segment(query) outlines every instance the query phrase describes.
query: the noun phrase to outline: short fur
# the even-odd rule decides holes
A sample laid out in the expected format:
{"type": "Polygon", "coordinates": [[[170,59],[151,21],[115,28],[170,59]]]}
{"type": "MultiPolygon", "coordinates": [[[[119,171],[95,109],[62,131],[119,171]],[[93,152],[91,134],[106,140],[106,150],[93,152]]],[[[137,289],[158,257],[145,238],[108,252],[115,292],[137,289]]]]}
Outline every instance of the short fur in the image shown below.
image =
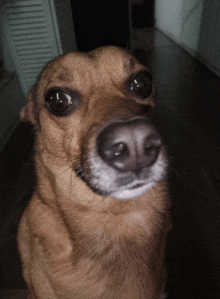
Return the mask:
{"type": "MultiPolygon", "coordinates": [[[[153,186],[143,195],[127,200],[116,199],[107,194],[103,195],[92,187],[94,172],[90,166],[97,136],[102,128],[113,121],[142,115],[143,107],[153,107],[153,93],[146,99],[137,98],[126,86],[131,75],[146,68],[127,52],[117,47],[103,47],[88,53],[73,52],[53,59],[43,70],[35,86],[28,96],[28,103],[21,109],[21,120],[30,122],[36,127],[35,161],[37,184],[32,198],[21,219],[18,234],[18,244],[23,266],[23,275],[28,287],[28,299],[118,299],[159,299],[162,293],[166,276],[164,258],[166,235],[170,228],[169,199],[165,174],[159,181],[153,181],[153,186]],[[55,87],[66,87],[79,94],[79,105],[71,114],[63,117],[52,115],[45,105],[45,96],[47,91],[55,87]]],[[[166,172],[167,159],[164,151],[162,158],[164,172],[166,172]]],[[[111,188],[116,188],[114,180],[109,176],[111,188]]],[[[97,173],[101,168],[96,171],[98,181],[102,179],[97,173]]],[[[108,177],[108,170],[103,174],[108,177]]],[[[113,176],[117,176],[116,171],[113,176]]]]}

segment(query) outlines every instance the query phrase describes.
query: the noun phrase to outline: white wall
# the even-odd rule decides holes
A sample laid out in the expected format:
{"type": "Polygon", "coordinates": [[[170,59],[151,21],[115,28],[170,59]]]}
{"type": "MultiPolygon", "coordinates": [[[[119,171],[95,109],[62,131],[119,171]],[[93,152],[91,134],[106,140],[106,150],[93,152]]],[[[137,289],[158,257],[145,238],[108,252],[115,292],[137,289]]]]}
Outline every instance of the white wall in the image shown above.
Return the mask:
{"type": "Polygon", "coordinates": [[[175,39],[178,43],[179,41],[180,43],[181,37],[182,12],[183,0],[156,0],[155,3],[155,15],[156,27],[168,34],[171,38],[175,39]]]}
{"type": "Polygon", "coordinates": [[[198,52],[200,33],[201,23],[203,11],[203,7],[204,1],[200,0],[183,0],[182,12],[183,18],[182,16],[181,43],[191,51],[195,53],[198,52]]]}
{"type": "Polygon", "coordinates": [[[220,75],[220,57],[219,53],[220,49],[220,0],[209,1],[211,0],[155,0],[155,26],[159,29],[204,63],[208,67],[217,74],[220,75]]]}

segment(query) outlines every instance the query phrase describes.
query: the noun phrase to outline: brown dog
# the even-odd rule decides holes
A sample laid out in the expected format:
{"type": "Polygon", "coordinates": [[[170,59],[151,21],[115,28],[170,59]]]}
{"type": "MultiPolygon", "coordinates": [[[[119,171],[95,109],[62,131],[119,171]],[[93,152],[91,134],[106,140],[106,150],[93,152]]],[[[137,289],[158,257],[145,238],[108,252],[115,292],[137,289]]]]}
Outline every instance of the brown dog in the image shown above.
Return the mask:
{"type": "Polygon", "coordinates": [[[145,67],[124,50],[116,47],[103,47],[86,54],[76,52],[55,58],[45,67],[35,87],[28,95],[28,102],[21,112],[21,119],[29,121],[36,127],[36,153],[35,158],[37,178],[37,185],[33,196],[21,220],[18,235],[18,243],[23,265],[23,274],[29,290],[29,298],[50,299],[99,299],[145,299],[162,298],[162,292],[165,281],[164,255],[166,236],[170,227],[169,204],[166,182],[167,160],[163,143],[155,127],[155,115],[153,105],[153,90],[151,77],[145,67]]]}

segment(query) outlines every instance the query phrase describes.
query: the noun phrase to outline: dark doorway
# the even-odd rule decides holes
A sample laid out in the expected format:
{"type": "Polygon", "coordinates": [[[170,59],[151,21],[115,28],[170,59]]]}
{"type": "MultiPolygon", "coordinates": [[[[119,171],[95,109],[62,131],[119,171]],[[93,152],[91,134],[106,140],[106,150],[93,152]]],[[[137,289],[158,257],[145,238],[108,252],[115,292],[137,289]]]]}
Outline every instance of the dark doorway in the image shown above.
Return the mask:
{"type": "Polygon", "coordinates": [[[89,1],[85,0],[79,0],[81,1],[72,0],[71,2],[74,21],[78,50],[81,51],[89,51],[98,47],[108,45],[113,45],[120,46],[125,48],[128,46],[130,38],[129,17],[129,2],[131,1],[125,0],[119,0],[121,1],[113,0],[106,1],[98,0],[89,1]]]}
{"type": "Polygon", "coordinates": [[[154,0],[133,0],[132,3],[132,27],[135,28],[141,28],[154,26],[154,0]]]}

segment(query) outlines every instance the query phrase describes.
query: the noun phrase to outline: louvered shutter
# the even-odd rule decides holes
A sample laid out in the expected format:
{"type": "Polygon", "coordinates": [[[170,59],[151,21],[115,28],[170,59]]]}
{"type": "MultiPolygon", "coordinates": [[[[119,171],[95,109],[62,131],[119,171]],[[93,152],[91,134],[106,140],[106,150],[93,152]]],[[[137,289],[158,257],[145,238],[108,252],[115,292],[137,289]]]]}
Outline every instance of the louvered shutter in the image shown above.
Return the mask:
{"type": "Polygon", "coordinates": [[[3,11],[3,28],[5,37],[8,44],[16,71],[20,80],[22,90],[25,96],[26,96],[28,92],[36,81],[38,75],[46,63],[53,58],[63,53],[59,32],[59,27],[57,23],[56,12],[54,1],[44,0],[25,0],[21,1],[17,0],[5,0],[2,7],[3,11]]]}

